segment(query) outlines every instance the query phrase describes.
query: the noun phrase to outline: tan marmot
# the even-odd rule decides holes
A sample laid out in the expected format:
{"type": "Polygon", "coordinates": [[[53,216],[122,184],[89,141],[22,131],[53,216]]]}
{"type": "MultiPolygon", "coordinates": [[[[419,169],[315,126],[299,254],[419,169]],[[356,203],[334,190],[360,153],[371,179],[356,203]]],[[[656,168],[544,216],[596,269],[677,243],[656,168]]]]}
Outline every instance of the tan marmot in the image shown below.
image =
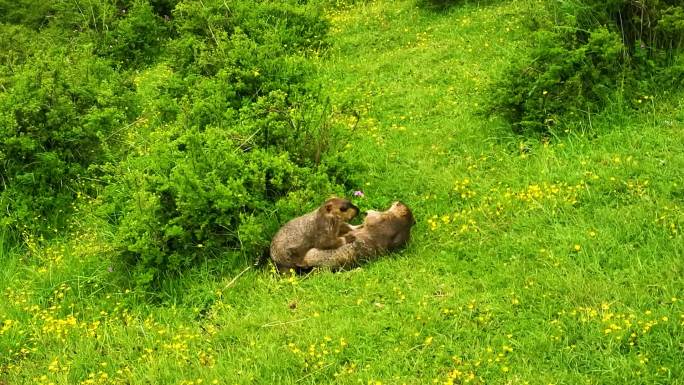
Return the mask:
{"type": "Polygon", "coordinates": [[[348,242],[340,247],[332,250],[324,250],[317,248],[310,249],[298,265],[299,268],[325,267],[333,269],[347,268],[387,252],[400,248],[408,241],[411,227],[416,223],[411,210],[404,204],[400,202],[394,202],[388,210],[383,212],[369,211],[362,225],[353,228],[346,236],[348,242]]]}
{"type": "Polygon", "coordinates": [[[270,248],[270,256],[280,271],[284,272],[299,266],[307,251],[313,248],[322,250],[338,248],[346,243],[344,235],[352,229],[346,222],[358,215],[359,209],[348,200],[339,198],[331,198],[316,210],[287,222],[273,237],[270,248]]]}

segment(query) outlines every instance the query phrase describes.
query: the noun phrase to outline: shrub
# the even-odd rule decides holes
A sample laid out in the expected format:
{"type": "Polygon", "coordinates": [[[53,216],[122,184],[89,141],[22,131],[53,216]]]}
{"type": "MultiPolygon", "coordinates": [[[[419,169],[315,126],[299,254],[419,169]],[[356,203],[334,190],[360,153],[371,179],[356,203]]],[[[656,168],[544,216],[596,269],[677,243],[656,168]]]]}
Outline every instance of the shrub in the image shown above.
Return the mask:
{"type": "Polygon", "coordinates": [[[210,127],[204,131],[188,130],[156,131],[151,137],[155,142],[144,156],[135,156],[111,169],[111,175],[118,180],[108,187],[109,212],[117,225],[116,242],[121,248],[126,261],[135,266],[138,283],[147,284],[191,266],[208,255],[225,253],[229,249],[240,250],[246,255],[258,254],[269,242],[264,232],[272,231],[277,219],[268,215],[275,200],[291,191],[307,190],[310,197],[318,190],[329,190],[325,175],[294,164],[286,154],[256,148],[245,151],[234,140],[234,132],[210,127]]]}
{"type": "Polygon", "coordinates": [[[111,225],[112,239],[140,285],[155,285],[166,276],[177,274],[201,260],[233,250],[246,257],[260,253],[284,215],[291,216],[334,191],[348,179],[349,168],[343,159],[325,156],[336,135],[329,122],[330,107],[317,95],[317,86],[311,81],[313,66],[309,58],[324,47],[328,24],[314,4],[292,0],[268,1],[178,0],[113,0],[55,1],[46,6],[26,11],[1,0],[0,5],[13,11],[0,20],[0,49],[0,97],[0,146],[2,223],[14,229],[46,233],[65,223],[77,195],[83,192],[98,196],[99,211],[111,225]],[[3,21],[27,25],[4,25],[3,21]]]}
{"type": "Polygon", "coordinates": [[[52,9],[50,2],[37,2],[30,0],[0,0],[0,23],[17,24],[33,29],[37,29],[46,24],[46,17],[52,9]]]}
{"type": "Polygon", "coordinates": [[[3,187],[0,197],[3,226],[30,231],[53,231],[62,225],[76,191],[82,189],[82,178],[90,165],[104,159],[102,141],[116,128],[124,124],[133,112],[127,109],[126,101],[127,89],[107,63],[92,57],[84,58],[81,53],[70,54],[58,51],[52,51],[12,68],[0,89],[0,157],[3,187]]]}
{"type": "Polygon", "coordinates": [[[25,63],[28,58],[32,55],[34,47],[32,43],[38,38],[38,34],[34,31],[22,25],[0,24],[0,84],[6,87],[8,80],[14,72],[12,68],[25,63]]]}
{"type": "Polygon", "coordinates": [[[146,2],[135,1],[132,5],[117,12],[122,16],[112,21],[106,30],[102,32],[99,45],[98,54],[111,59],[113,63],[127,67],[133,67],[151,63],[159,54],[167,39],[167,26],[162,17],[157,14],[152,6],[146,2]]]}
{"type": "MultiPolygon", "coordinates": [[[[315,168],[311,162],[291,158],[287,151],[289,136],[283,141],[276,134],[265,143],[263,132],[289,127],[287,115],[278,114],[265,119],[251,121],[252,116],[246,114],[232,127],[206,126],[202,129],[184,127],[185,116],[180,115],[176,124],[159,128],[148,135],[149,143],[143,148],[138,148],[124,161],[104,167],[110,179],[107,189],[105,212],[116,226],[115,240],[127,262],[135,267],[137,283],[145,285],[153,284],[167,275],[177,273],[211,255],[224,254],[226,250],[239,250],[249,259],[255,259],[268,244],[268,234],[274,231],[279,221],[272,213],[274,204],[282,200],[288,201],[295,200],[298,205],[304,205],[315,197],[335,189],[328,179],[325,167],[315,168]]],[[[261,107],[265,115],[270,114],[271,104],[263,102],[250,107],[250,113],[261,107]]]]}
{"type": "Polygon", "coordinates": [[[576,119],[598,111],[609,101],[615,89],[615,83],[624,72],[624,61],[623,46],[618,35],[605,29],[596,29],[585,42],[578,41],[573,33],[563,34],[554,33],[540,34],[539,44],[534,50],[535,61],[524,60],[512,66],[494,90],[492,96],[500,112],[513,123],[514,129],[518,132],[530,130],[541,131],[551,129],[558,124],[566,125],[566,120],[576,119]]]}
{"type": "Polygon", "coordinates": [[[280,213],[289,217],[338,188],[334,183],[336,170],[347,171],[339,160],[329,163],[323,158],[332,135],[328,122],[329,108],[320,100],[309,81],[311,67],[306,54],[322,46],[327,24],[307,6],[268,2],[238,3],[228,11],[223,1],[188,1],[178,3],[173,13],[173,35],[158,63],[135,76],[136,98],[144,112],[140,123],[131,126],[129,143],[119,150],[124,158],[99,168],[107,184],[102,212],[114,227],[114,241],[124,259],[133,269],[137,284],[153,287],[166,277],[177,274],[207,258],[235,250],[228,264],[256,259],[268,245],[269,237],[281,222],[280,213]]]}
{"type": "Polygon", "coordinates": [[[656,55],[663,49],[670,51],[675,49],[682,48],[684,33],[684,8],[679,0],[646,0],[642,1],[624,0],[578,0],[568,1],[554,1],[552,5],[558,13],[567,17],[571,16],[579,29],[591,29],[603,26],[608,26],[613,30],[619,32],[625,46],[628,50],[632,51],[634,47],[647,48],[651,54],[656,55]]]}
{"type": "Polygon", "coordinates": [[[674,86],[681,77],[671,72],[679,67],[671,66],[684,41],[684,11],[673,0],[637,2],[626,0],[599,1],[593,0],[575,0],[571,1],[550,1],[555,23],[543,25],[535,34],[536,41],[530,55],[512,64],[493,86],[489,105],[493,111],[500,113],[510,122],[516,132],[534,131],[541,132],[554,131],[556,127],[565,128],[601,110],[612,100],[638,101],[643,95],[674,86]]]}

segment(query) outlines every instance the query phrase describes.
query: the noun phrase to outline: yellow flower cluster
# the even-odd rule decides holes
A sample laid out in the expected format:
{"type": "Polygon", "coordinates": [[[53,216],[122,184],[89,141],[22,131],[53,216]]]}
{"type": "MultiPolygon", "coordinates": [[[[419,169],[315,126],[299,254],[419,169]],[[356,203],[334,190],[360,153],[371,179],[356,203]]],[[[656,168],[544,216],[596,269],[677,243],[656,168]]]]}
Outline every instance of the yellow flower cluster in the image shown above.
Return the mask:
{"type": "Polygon", "coordinates": [[[545,200],[553,200],[573,204],[577,203],[579,194],[587,188],[587,185],[583,182],[575,184],[569,184],[565,182],[551,183],[544,182],[539,184],[530,184],[524,188],[517,191],[508,187],[502,196],[507,199],[514,199],[523,202],[537,202],[545,200]]]}
{"type": "Polygon", "coordinates": [[[448,227],[455,234],[462,234],[468,232],[476,232],[480,231],[475,220],[471,216],[474,212],[471,210],[461,210],[463,211],[452,213],[453,214],[434,215],[426,221],[433,232],[441,227],[448,227]]]}
{"type": "Polygon", "coordinates": [[[455,182],[454,191],[460,199],[470,202],[467,207],[453,213],[434,214],[427,221],[428,227],[432,232],[441,228],[447,229],[454,235],[459,235],[467,233],[478,233],[483,231],[478,222],[493,223],[493,218],[505,216],[515,216],[533,209],[543,209],[560,205],[575,205],[579,200],[581,195],[587,191],[588,185],[583,181],[573,184],[565,182],[548,183],[546,182],[530,184],[520,189],[502,186],[494,186],[478,200],[472,199],[478,196],[477,190],[469,177],[455,182]]]}
{"type": "Polygon", "coordinates": [[[455,182],[454,190],[459,197],[464,200],[472,198],[476,195],[476,192],[472,190],[470,186],[471,182],[469,178],[464,178],[463,180],[455,182]]]}
{"type": "Polygon", "coordinates": [[[684,210],[674,203],[672,206],[666,206],[661,209],[654,222],[658,226],[664,229],[668,232],[671,239],[682,236],[682,227],[684,224],[684,210]]]}
{"type": "MultiPolygon", "coordinates": [[[[98,370],[98,371],[89,373],[86,379],[83,380],[78,384],[83,385],[122,385],[128,382],[124,379],[124,374],[129,375],[133,372],[131,370],[128,366],[113,373],[109,373],[103,370],[98,370]]],[[[100,366],[105,367],[107,366],[106,363],[100,363],[100,366]]]]}
{"type": "MultiPolygon", "coordinates": [[[[342,337],[335,339],[329,336],[324,336],[321,342],[308,344],[308,347],[301,347],[294,342],[287,343],[287,348],[294,356],[298,358],[305,370],[320,370],[332,365],[338,360],[338,356],[348,345],[346,339],[342,337]]],[[[337,372],[338,376],[346,372],[351,374],[356,366],[351,367],[347,366],[344,370],[337,372]]]]}
{"type": "Polygon", "coordinates": [[[183,380],[178,384],[181,385],[199,385],[210,384],[214,385],[219,384],[219,380],[214,379],[210,382],[205,382],[205,380],[200,378],[193,380],[183,380]]]}
{"type": "Polygon", "coordinates": [[[510,345],[504,344],[498,351],[490,346],[486,347],[484,352],[478,358],[467,360],[457,356],[452,357],[454,368],[446,373],[445,378],[432,380],[435,383],[440,383],[445,385],[464,384],[485,384],[484,379],[477,373],[482,370],[487,371],[494,369],[506,374],[511,371],[511,366],[509,362],[509,356],[514,350],[510,345]]]}
{"type": "Polygon", "coordinates": [[[595,325],[598,333],[619,343],[632,347],[636,346],[639,339],[650,332],[655,327],[661,325],[673,325],[670,314],[679,300],[673,296],[669,301],[663,301],[662,308],[655,310],[648,310],[641,312],[624,312],[614,311],[611,304],[605,302],[598,306],[578,307],[569,311],[559,311],[556,317],[549,322],[557,327],[557,334],[552,336],[552,340],[560,340],[565,328],[577,323],[595,325]]]}

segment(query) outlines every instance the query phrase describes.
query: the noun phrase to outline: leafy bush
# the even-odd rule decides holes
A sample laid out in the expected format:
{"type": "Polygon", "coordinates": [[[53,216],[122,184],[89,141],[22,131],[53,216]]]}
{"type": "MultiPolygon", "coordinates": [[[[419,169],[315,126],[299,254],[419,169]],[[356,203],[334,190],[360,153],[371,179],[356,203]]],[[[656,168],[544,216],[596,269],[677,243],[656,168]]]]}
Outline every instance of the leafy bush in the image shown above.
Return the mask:
{"type": "Polygon", "coordinates": [[[46,24],[46,17],[52,9],[50,2],[36,2],[32,0],[0,0],[0,23],[17,24],[30,28],[37,29],[46,24]]]}
{"type": "Polygon", "coordinates": [[[243,143],[236,141],[236,131],[210,127],[203,131],[175,127],[153,132],[150,136],[152,142],[143,155],[134,156],[110,169],[114,181],[107,189],[108,212],[117,225],[115,237],[127,262],[135,266],[138,283],[143,284],[151,283],[166,275],[179,272],[209,255],[223,253],[228,249],[241,250],[244,255],[258,255],[268,244],[268,238],[263,234],[272,233],[278,221],[271,213],[275,200],[306,196],[309,200],[322,191],[330,191],[331,187],[323,171],[299,166],[284,153],[256,147],[246,148],[243,143]],[[285,196],[290,191],[299,191],[294,196],[285,196]]]}
{"type": "Polygon", "coordinates": [[[0,2],[0,7],[7,11],[0,19],[9,24],[0,24],[0,152],[2,191],[0,191],[1,223],[13,230],[53,233],[63,226],[77,194],[88,189],[93,183],[86,183],[89,166],[105,161],[109,155],[109,140],[136,118],[138,111],[128,76],[113,70],[111,61],[92,55],[111,26],[117,21],[117,4],[103,1],[80,3],[60,0],[37,6],[23,2],[0,2]],[[85,18],[82,6],[88,6],[89,15],[85,18]]]}
{"type": "Polygon", "coordinates": [[[513,124],[517,131],[535,130],[540,131],[551,128],[559,123],[564,124],[566,119],[577,119],[600,110],[612,97],[617,81],[624,72],[623,46],[618,35],[605,29],[597,29],[591,33],[586,43],[579,42],[573,33],[562,34],[556,33],[540,34],[540,43],[534,50],[535,61],[530,62],[525,60],[514,65],[493,91],[493,97],[498,108],[513,124]]]}
{"type": "Polygon", "coordinates": [[[318,87],[310,81],[314,69],[309,58],[325,46],[328,24],[315,4],[293,0],[267,1],[181,0],[85,0],[81,2],[58,0],[31,10],[0,0],[0,7],[12,12],[0,17],[0,54],[0,161],[2,165],[2,221],[15,229],[40,232],[53,231],[66,221],[76,195],[85,191],[98,197],[99,211],[112,226],[112,240],[133,271],[135,280],[142,285],[153,285],[169,274],[176,274],[203,259],[233,250],[250,257],[261,252],[284,216],[291,216],[334,191],[347,180],[350,169],[341,157],[326,157],[327,148],[337,140],[329,121],[330,108],[317,94],[318,87]]]}
{"type": "Polygon", "coordinates": [[[684,41],[684,12],[674,1],[659,1],[634,2],[627,0],[600,1],[590,0],[551,1],[551,10],[555,16],[555,24],[540,25],[536,35],[536,43],[530,55],[512,64],[492,89],[490,107],[508,119],[516,132],[533,131],[542,132],[553,131],[556,126],[565,127],[600,111],[612,100],[638,101],[644,94],[651,95],[657,87],[661,89],[674,86],[681,77],[674,74],[672,64],[684,41]]]}
{"type": "Polygon", "coordinates": [[[176,4],[170,29],[174,31],[156,65],[135,76],[136,99],[141,101],[142,120],[131,127],[129,143],[119,150],[124,158],[99,168],[107,182],[103,212],[115,227],[114,240],[126,262],[134,268],[136,281],[142,285],[155,285],[166,276],[176,274],[206,258],[234,250],[251,259],[261,254],[280,221],[275,211],[290,216],[311,202],[337,189],[328,170],[344,170],[337,162],[329,169],[323,156],[333,135],[327,122],[328,108],[321,102],[309,81],[311,70],[306,54],[323,46],[327,25],[309,6],[269,2],[237,3],[228,10],[224,2],[187,0],[176,4]]]}
{"type": "Polygon", "coordinates": [[[122,65],[126,67],[137,66],[151,63],[159,54],[167,38],[166,24],[163,18],[155,13],[152,5],[145,2],[134,2],[129,8],[125,8],[118,12],[125,16],[114,20],[101,37],[98,50],[100,54],[111,59],[113,63],[122,65]]]}
{"type": "MultiPolygon", "coordinates": [[[[141,138],[134,140],[125,160],[101,167],[108,182],[102,211],[116,227],[114,240],[126,262],[134,267],[137,283],[143,285],[154,284],[167,275],[177,273],[212,255],[224,254],[226,250],[239,250],[246,259],[255,259],[268,244],[269,238],[283,219],[273,214],[275,206],[291,206],[290,210],[277,210],[287,217],[301,211],[301,207],[336,188],[331,182],[325,165],[316,165],[315,147],[308,147],[307,143],[316,143],[316,121],[297,120],[296,115],[313,106],[288,101],[283,92],[274,92],[239,110],[216,115],[204,112],[205,106],[200,98],[186,97],[180,103],[175,123],[161,124],[148,133],[143,126],[141,138]]],[[[203,87],[190,87],[191,92],[199,92],[220,106],[220,98],[207,92],[221,93],[221,88],[210,86],[212,80],[202,79],[203,87]]],[[[162,77],[173,79],[166,68],[161,67],[162,77]]],[[[139,86],[146,93],[149,86],[143,79],[139,86]]],[[[152,82],[159,84],[161,80],[149,73],[152,82]]]]}
{"type": "Polygon", "coordinates": [[[0,158],[3,188],[0,194],[3,225],[16,229],[35,231],[55,230],[60,227],[75,195],[89,166],[103,159],[102,141],[114,130],[124,124],[134,112],[127,107],[126,95],[130,94],[125,85],[107,63],[82,53],[71,54],[57,51],[41,55],[33,55],[31,61],[15,60],[0,88],[0,158]]]}
{"type": "Polygon", "coordinates": [[[602,26],[610,26],[612,30],[619,32],[626,49],[632,51],[634,47],[647,48],[652,55],[660,54],[660,49],[672,50],[682,48],[684,41],[684,8],[679,0],[646,0],[642,1],[624,0],[577,0],[569,1],[565,0],[552,3],[557,13],[573,19],[579,29],[590,29],[602,26]]]}

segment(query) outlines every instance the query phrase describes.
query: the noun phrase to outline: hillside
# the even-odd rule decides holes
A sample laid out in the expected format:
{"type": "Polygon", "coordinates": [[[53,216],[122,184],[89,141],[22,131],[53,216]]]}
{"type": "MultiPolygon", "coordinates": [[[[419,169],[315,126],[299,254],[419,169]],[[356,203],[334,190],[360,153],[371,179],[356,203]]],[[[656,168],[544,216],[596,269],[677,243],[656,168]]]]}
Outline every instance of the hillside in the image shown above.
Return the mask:
{"type": "Polygon", "coordinates": [[[525,136],[514,134],[503,119],[483,111],[491,85],[509,63],[530,48],[529,19],[544,14],[533,1],[470,2],[439,11],[416,5],[416,1],[377,1],[326,10],[331,26],[327,48],[314,58],[316,79],[333,108],[332,123],[344,129],[335,136],[335,150],[358,167],[352,188],[365,192],[361,207],[383,209],[396,199],[410,205],[418,221],[407,249],[345,272],[316,271],[308,275],[280,276],[271,268],[250,268],[248,261],[228,268],[214,262],[202,263],[160,287],[155,297],[128,284],[112,250],[110,229],[93,219],[90,205],[81,206],[71,233],[44,241],[27,235],[20,246],[3,244],[0,260],[0,384],[9,384],[413,384],[684,384],[684,151],[684,94],[646,97],[648,107],[626,115],[609,109],[591,118],[591,126],[551,136],[525,136]]]}

